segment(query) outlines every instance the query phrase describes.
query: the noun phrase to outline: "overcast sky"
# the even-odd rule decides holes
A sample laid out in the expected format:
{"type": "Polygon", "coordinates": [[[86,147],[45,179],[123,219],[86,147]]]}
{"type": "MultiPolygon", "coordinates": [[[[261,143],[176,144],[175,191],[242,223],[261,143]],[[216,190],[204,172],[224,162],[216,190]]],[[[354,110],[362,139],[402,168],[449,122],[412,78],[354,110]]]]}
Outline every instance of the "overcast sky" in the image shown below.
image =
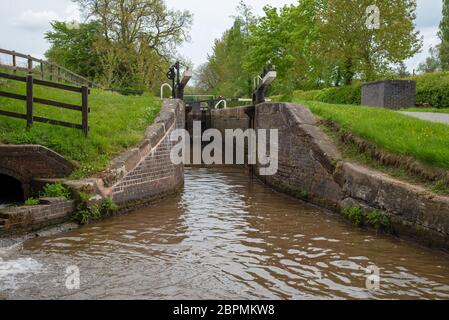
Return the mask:
{"type": "MultiPolygon", "coordinates": [[[[0,0],[0,48],[13,50],[41,57],[48,48],[48,44],[44,38],[44,34],[49,28],[49,20],[80,20],[79,9],[69,0],[0,0]]],[[[220,37],[222,33],[232,25],[232,17],[239,0],[166,0],[168,7],[178,9],[189,9],[194,15],[194,23],[191,34],[191,42],[186,44],[180,49],[181,53],[196,65],[205,62],[213,44],[214,39],[220,37]]],[[[418,0],[417,21],[417,27],[424,38],[424,47],[423,52],[407,62],[410,69],[415,68],[427,55],[428,48],[432,45],[439,43],[437,35],[439,23],[441,19],[442,0],[418,0]]],[[[294,3],[298,0],[246,0],[245,2],[253,7],[255,13],[260,16],[264,5],[280,6],[294,3]]]]}

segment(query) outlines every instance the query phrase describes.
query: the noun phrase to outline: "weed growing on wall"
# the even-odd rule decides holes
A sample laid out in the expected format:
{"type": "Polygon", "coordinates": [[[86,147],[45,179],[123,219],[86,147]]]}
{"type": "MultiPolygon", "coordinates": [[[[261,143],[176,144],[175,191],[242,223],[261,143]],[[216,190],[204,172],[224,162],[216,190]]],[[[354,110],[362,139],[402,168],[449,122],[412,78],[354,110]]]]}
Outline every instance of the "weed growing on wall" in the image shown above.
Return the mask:
{"type": "Polygon", "coordinates": [[[54,184],[47,184],[44,188],[43,192],[40,195],[41,198],[56,198],[63,197],[69,200],[72,196],[70,188],[67,187],[60,183],[56,183],[54,184]]]}
{"type": "Polygon", "coordinates": [[[371,227],[378,231],[384,230],[385,231],[390,231],[392,226],[391,225],[391,220],[385,212],[379,211],[364,212],[364,210],[356,207],[350,208],[344,208],[342,211],[346,218],[357,226],[360,227],[366,226],[371,227]]]}
{"type": "Polygon", "coordinates": [[[91,222],[100,220],[106,217],[111,216],[118,211],[118,207],[111,199],[107,199],[103,200],[100,204],[89,204],[91,196],[89,193],[79,193],[80,200],[76,210],[73,215],[73,220],[83,225],[91,223],[91,222]]]}

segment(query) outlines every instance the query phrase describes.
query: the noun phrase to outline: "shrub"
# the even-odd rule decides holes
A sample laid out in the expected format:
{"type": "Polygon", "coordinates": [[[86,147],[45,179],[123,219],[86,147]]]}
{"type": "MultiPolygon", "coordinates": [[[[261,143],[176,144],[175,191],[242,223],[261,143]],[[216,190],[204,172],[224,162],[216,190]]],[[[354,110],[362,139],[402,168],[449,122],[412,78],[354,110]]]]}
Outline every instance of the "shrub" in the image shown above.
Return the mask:
{"type": "Polygon", "coordinates": [[[40,200],[35,198],[30,198],[26,200],[24,204],[26,206],[35,206],[40,204],[40,200]]]}
{"type": "Polygon", "coordinates": [[[293,98],[293,93],[287,93],[287,94],[272,96],[271,98],[272,102],[292,102],[293,98]]]}
{"type": "Polygon", "coordinates": [[[391,230],[391,221],[387,214],[381,211],[374,211],[366,213],[363,209],[355,207],[351,208],[344,208],[343,213],[345,217],[356,225],[360,227],[365,226],[365,225],[373,228],[378,231],[382,230],[389,231],[391,230]]]}
{"type": "Polygon", "coordinates": [[[361,105],[361,90],[362,84],[358,83],[359,84],[354,84],[350,86],[334,87],[329,88],[321,90],[320,92],[315,95],[315,100],[327,103],[338,104],[361,105]]]}
{"type": "Polygon", "coordinates": [[[44,188],[43,192],[39,195],[43,198],[54,198],[63,197],[67,199],[71,199],[71,190],[67,187],[63,185],[60,183],[57,183],[53,184],[47,184],[44,188]]]}
{"type": "Polygon", "coordinates": [[[343,213],[347,219],[354,223],[356,225],[360,227],[364,225],[365,221],[365,215],[362,209],[358,208],[345,208],[344,210],[343,208],[343,213]]]}
{"type": "Polygon", "coordinates": [[[417,81],[417,104],[429,104],[435,108],[449,108],[449,72],[441,72],[439,73],[431,73],[420,75],[410,79],[417,81]]]}
{"type": "Polygon", "coordinates": [[[298,90],[293,93],[293,99],[299,101],[312,101],[316,100],[317,95],[322,91],[320,90],[316,90],[306,91],[298,90]]]}
{"type": "Polygon", "coordinates": [[[80,193],[80,202],[76,210],[73,215],[73,220],[74,220],[83,225],[88,224],[93,221],[97,221],[102,219],[105,217],[110,216],[114,214],[118,211],[118,206],[110,199],[105,199],[101,204],[89,205],[90,195],[85,193],[80,193]]]}
{"type": "Polygon", "coordinates": [[[389,217],[383,212],[379,211],[375,211],[368,213],[366,216],[366,223],[377,230],[390,230],[391,226],[391,221],[389,217]]]}

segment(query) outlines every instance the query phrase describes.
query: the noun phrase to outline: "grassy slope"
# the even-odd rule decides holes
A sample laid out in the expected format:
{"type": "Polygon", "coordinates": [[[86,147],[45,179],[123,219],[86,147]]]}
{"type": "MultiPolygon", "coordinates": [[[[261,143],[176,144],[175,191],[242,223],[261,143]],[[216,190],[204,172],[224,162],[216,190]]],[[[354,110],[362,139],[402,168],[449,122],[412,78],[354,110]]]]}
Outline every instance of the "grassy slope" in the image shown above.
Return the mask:
{"type": "Polygon", "coordinates": [[[411,156],[424,163],[433,166],[445,169],[449,169],[449,126],[441,124],[431,123],[408,117],[386,109],[341,105],[335,105],[309,101],[302,103],[310,108],[312,112],[322,118],[334,121],[344,129],[348,130],[361,138],[374,143],[379,147],[392,153],[407,156],[411,156]]]}
{"type": "MultiPolygon", "coordinates": [[[[0,116],[0,142],[15,144],[40,144],[48,147],[60,153],[70,160],[78,162],[80,167],[72,176],[76,178],[84,177],[104,169],[111,158],[125,149],[135,145],[143,137],[145,128],[154,120],[160,109],[160,101],[148,94],[141,96],[124,96],[114,93],[97,90],[92,90],[89,100],[91,110],[89,122],[90,130],[89,136],[85,138],[81,130],[66,128],[36,122],[31,130],[26,131],[26,122],[23,120],[0,116]]],[[[35,115],[58,120],[81,123],[81,113],[79,112],[35,104],[35,115]]],[[[39,86],[35,86],[34,93],[35,97],[43,98],[80,105],[82,95],[74,93],[39,86]]],[[[23,101],[0,98],[0,109],[10,111],[25,113],[26,107],[23,101]]],[[[0,90],[24,95],[25,89],[24,84],[13,81],[9,81],[0,85],[0,90]]]]}

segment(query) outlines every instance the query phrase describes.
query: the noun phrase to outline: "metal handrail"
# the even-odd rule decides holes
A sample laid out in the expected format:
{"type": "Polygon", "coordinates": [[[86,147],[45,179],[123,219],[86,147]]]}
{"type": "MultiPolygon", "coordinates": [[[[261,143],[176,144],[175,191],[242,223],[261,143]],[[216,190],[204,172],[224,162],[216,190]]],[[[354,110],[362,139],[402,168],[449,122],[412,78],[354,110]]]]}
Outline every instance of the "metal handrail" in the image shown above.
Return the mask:
{"type": "Polygon", "coordinates": [[[173,87],[169,84],[167,83],[165,83],[161,85],[161,100],[164,99],[164,89],[165,87],[169,87],[170,88],[170,92],[174,91],[173,90],[173,87]]]}

